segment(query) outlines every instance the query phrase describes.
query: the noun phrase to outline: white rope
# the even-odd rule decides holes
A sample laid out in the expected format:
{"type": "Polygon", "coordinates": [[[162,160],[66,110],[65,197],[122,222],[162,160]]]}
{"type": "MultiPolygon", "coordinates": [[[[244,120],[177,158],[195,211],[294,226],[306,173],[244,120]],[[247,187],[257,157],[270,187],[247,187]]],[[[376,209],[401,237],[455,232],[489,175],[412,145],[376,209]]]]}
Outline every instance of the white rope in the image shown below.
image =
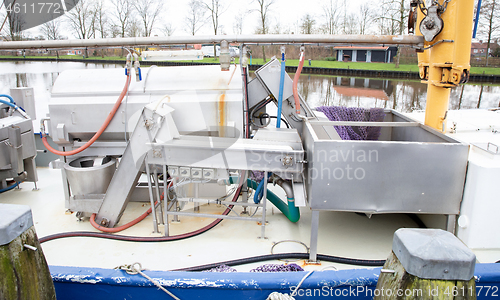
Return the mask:
{"type": "Polygon", "coordinates": [[[314,271],[315,270],[311,270],[303,277],[291,295],[279,293],[280,292],[274,292],[270,294],[266,300],[295,300],[294,296],[295,296],[300,287],[307,277],[308,278],[314,271]]]}
{"type": "Polygon", "coordinates": [[[141,264],[137,262],[135,263],[131,265],[122,265],[118,267],[114,268],[117,269],[124,270],[127,274],[132,275],[140,274],[151,282],[157,287],[169,295],[173,298],[177,300],[181,300],[153,279],[141,271],[145,269],[143,269],[141,264]]]}
{"type": "Polygon", "coordinates": [[[295,298],[287,294],[283,294],[278,292],[274,292],[270,294],[266,300],[295,300],[295,298]]]}

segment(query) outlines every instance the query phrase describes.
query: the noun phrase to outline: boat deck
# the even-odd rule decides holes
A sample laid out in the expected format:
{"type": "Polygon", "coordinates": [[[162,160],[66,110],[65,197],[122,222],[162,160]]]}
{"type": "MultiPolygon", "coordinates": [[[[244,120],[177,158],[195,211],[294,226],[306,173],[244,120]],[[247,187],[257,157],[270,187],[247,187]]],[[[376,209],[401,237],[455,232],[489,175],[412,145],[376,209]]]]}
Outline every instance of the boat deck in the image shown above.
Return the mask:
{"type": "MultiPolygon", "coordinates": [[[[309,208],[301,208],[301,219],[296,223],[292,223],[280,212],[269,203],[267,211],[266,239],[260,239],[261,226],[254,221],[224,220],[218,225],[207,232],[197,236],[179,241],[146,243],[109,240],[97,238],[75,237],[49,241],[43,244],[43,250],[49,265],[109,268],[139,262],[148,270],[170,270],[223,261],[261,255],[270,254],[273,244],[285,240],[295,240],[309,246],[311,217],[309,208]]],[[[385,259],[391,251],[393,234],[398,228],[418,227],[416,223],[405,214],[374,215],[370,218],[353,213],[333,212],[321,212],[318,249],[318,253],[337,256],[362,259],[385,259]]],[[[0,202],[5,203],[29,205],[32,209],[35,227],[39,238],[56,233],[75,231],[96,231],[87,220],[79,221],[74,214],[65,212],[60,170],[45,168],[38,168],[38,191],[33,191],[32,183],[22,183],[20,189],[15,189],[0,195],[0,202]]],[[[213,219],[180,216],[180,223],[171,223],[171,235],[193,231],[213,221],[213,219]]],[[[118,234],[134,236],[162,236],[153,232],[152,217],[148,216],[144,221],[118,234]]],[[[127,223],[148,209],[148,203],[130,202],[119,224],[127,223]]],[[[305,246],[295,242],[288,242],[275,245],[273,253],[306,252],[305,246]]],[[[319,265],[309,265],[303,260],[295,262],[307,269],[320,269],[333,265],[338,269],[357,268],[354,266],[323,262],[319,265]]],[[[201,212],[224,210],[225,207],[217,208],[213,205],[201,205],[201,212]]],[[[264,263],[236,266],[237,271],[247,271],[264,263]]],[[[261,215],[259,210],[255,216],[261,215]]]]}

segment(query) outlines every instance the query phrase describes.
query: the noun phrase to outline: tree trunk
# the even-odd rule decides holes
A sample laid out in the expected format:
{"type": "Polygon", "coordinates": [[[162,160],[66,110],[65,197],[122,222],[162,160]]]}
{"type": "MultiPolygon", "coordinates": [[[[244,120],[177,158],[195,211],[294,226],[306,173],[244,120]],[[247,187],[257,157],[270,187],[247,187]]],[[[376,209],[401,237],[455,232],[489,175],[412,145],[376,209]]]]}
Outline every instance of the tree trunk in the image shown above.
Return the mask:
{"type": "Polygon", "coordinates": [[[395,68],[399,68],[400,60],[401,53],[400,48],[399,46],[397,49],[397,52],[395,62],[395,68]]]}
{"type": "Polygon", "coordinates": [[[263,58],[264,63],[266,63],[266,57],[265,50],[265,46],[262,46],[263,58]]]}

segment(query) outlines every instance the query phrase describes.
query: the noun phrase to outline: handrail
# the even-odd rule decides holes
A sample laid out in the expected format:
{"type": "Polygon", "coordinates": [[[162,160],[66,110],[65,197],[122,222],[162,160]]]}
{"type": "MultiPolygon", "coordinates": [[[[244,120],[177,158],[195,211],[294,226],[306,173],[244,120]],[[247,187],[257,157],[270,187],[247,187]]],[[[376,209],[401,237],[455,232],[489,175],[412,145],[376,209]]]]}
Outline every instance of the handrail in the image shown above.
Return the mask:
{"type": "Polygon", "coordinates": [[[336,35],[314,34],[268,34],[266,35],[222,35],[200,36],[178,36],[156,37],[140,37],[118,38],[94,39],[54,40],[18,41],[6,41],[0,42],[0,50],[16,49],[45,48],[51,49],[68,48],[107,47],[130,46],[171,45],[174,44],[210,44],[219,43],[224,40],[230,43],[261,44],[345,44],[349,45],[356,44],[401,45],[411,45],[423,48],[424,40],[422,36],[399,35],[336,35]]]}
{"type": "Polygon", "coordinates": [[[365,126],[388,127],[417,127],[422,124],[418,122],[368,122],[346,121],[309,121],[311,125],[316,126],[365,126]]]}

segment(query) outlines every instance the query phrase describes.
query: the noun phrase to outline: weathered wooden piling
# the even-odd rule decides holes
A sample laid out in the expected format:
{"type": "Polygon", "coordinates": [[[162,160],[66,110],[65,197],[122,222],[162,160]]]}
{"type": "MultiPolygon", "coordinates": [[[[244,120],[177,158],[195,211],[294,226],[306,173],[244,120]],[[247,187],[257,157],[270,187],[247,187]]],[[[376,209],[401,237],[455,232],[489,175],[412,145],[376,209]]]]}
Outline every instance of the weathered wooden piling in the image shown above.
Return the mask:
{"type": "Polygon", "coordinates": [[[5,300],[52,300],[56,299],[55,291],[49,270],[34,228],[33,223],[31,210],[28,206],[7,204],[0,204],[0,299],[5,300]]]}
{"type": "Polygon", "coordinates": [[[381,271],[373,299],[448,299],[461,300],[476,299],[474,272],[476,257],[461,241],[452,234],[446,231],[435,229],[401,229],[395,232],[393,243],[392,252],[381,271]]]}

